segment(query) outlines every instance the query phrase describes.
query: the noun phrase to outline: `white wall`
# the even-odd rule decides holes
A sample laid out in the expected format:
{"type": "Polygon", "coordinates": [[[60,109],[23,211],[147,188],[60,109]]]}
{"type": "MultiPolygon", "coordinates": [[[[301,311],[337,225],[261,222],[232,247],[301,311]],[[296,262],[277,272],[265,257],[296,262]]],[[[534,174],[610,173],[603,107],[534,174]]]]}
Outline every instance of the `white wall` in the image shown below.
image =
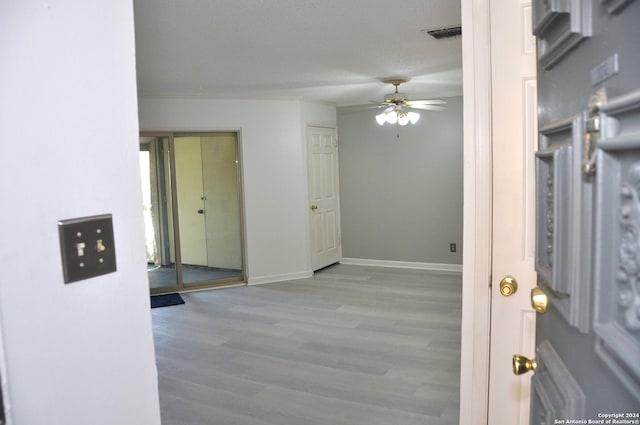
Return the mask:
{"type": "Polygon", "coordinates": [[[0,127],[3,131],[0,147],[0,191],[2,198],[0,218],[3,228],[0,240],[0,305],[9,392],[8,396],[13,423],[21,425],[151,425],[160,424],[157,385],[146,270],[137,145],[136,89],[134,54],[133,9],[131,0],[113,0],[105,2],[20,0],[0,2],[0,127]],[[58,220],[104,213],[113,213],[118,272],[66,285],[63,281],[57,225],[58,220]]]}
{"type": "Polygon", "coordinates": [[[456,270],[462,262],[463,168],[462,97],[450,97],[446,110],[439,112],[421,111],[420,120],[414,125],[399,127],[386,124],[381,128],[375,120],[376,110],[353,111],[339,110],[338,117],[340,184],[343,254],[349,261],[370,260],[381,262],[414,263],[417,267],[438,268],[442,265],[459,265],[449,269],[456,270]],[[450,252],[450,243],[457,244],[457,253],[450,252]]]}
{"type": "MultiPolygon", "coordinates": [[[[324,125],[332,127],[336,127],[337,117],[336,107],[334,107],[319,103],[303,102],[301,104],[302,118],[302,122],[306,125],[310,124],[315,125],[324,125]]],[[[303,128],[303,137],[306,138],[306,128],[303,128]]]]}
{"type": "Polygon", "coordinates": [[[241,130],[241,143],[246,235],[247,269],[249,283],[259,283],[310,276],[307,206],[306,146],[304,126],[308,122],[321,122],[335,125],[335,107],[290,100],[188,99],[139,99],[140,128],[145,131],[160,130],[183,131],[218,131],[241,130]]]}

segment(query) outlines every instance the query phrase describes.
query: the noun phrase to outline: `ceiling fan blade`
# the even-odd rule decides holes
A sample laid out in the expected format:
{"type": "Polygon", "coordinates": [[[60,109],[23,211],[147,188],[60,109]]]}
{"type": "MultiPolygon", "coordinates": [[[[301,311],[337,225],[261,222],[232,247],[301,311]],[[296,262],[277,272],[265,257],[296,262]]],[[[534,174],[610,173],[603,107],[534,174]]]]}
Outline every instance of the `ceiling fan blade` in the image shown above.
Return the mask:
{"type": "Polygon", "coordinates": [[[370,101],[370,104],[363,104],[355,105],[341,106],[337,108],[343,111],[359,111],[364,110],[375,109],[388,108],[390,105],[387,103],[381,103],[377,101],[370,101]]]}
{"type": "Polygon", "coordinates": [[[444,100],[440,99],[418,99],[414,100],[406,100],[405,103],[409,106],[420,104],[425,105],[445,105],[448,103],[444,100]]]}
{"type": "Polygon", "coordinates": [[[377,109],[386,108],[381,112],[384,113],[391,111],[395,109],[394,106],[384,105],[379,105],[379,106],[367,108],[368,109],[377,109]]]}
{"type": "Polygon", "coordinates": [[[387,106],[388,105],[383,105],[377,104],[379,105],[358,105],[340,106],[337,108],[343,111],[357,111],[382,108],[387,106]]]}
{"type": "Polygon", "coordinates": [[[408,108],[412,109],[416,109],[432,111],[441,111],[446,109],[446,106],[442,105],[438,105],[420,104],[412,104],[407,106],[408,108]]]}

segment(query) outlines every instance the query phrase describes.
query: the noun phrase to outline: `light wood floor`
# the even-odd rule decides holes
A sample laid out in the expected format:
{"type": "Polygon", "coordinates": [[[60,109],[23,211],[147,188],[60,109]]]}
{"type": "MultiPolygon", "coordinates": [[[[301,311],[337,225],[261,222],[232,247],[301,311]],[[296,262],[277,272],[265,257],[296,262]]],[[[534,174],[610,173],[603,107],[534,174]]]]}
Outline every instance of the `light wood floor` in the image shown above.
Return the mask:
{"type": "Polygon", "coordinates": [[[451,425],[458,424],[461,296],[460,274],[346,265],[337,265],[316,273],[313,278],[248,287],[242,287],[183,294],[186,305],[152,309],[163,425],[451,425]]]}

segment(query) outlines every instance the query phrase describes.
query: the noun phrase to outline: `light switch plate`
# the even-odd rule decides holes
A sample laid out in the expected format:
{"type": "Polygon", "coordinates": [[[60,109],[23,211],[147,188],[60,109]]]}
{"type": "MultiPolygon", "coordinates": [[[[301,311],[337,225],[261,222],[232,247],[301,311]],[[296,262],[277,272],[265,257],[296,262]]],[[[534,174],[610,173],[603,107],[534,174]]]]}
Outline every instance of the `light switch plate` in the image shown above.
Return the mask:
{"type": "Polygon", "coordinates": [[[94,216],[64,220],[58,222],[63,271],[65,284],[109,273],[116,271],[116,262],[112,218],[112,214],[94,216]]]}

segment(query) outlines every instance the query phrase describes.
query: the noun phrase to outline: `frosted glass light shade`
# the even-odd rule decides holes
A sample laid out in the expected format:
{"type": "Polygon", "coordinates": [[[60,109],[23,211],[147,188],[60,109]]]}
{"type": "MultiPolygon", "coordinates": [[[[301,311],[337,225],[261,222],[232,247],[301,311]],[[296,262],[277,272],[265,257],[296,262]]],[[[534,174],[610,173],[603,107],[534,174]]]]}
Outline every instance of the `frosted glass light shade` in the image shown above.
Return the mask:
{"type": "Polygon", "coordinates": [[[375,117],[377,123],[381,126],[386,123],[393,124],[398,124],[404,126],[410,123],[414,124],[420,119],[420,114],[413,111],[406,113],[400,109],[392,109],[392,110],[378,114],[375,117]]]}
{"type": "Polygon", "coordinates": [[[396,111],[391,111],[386,114],[386,121],[391,124],[395,124],[398,120],[398,115],[396,111]]]}

